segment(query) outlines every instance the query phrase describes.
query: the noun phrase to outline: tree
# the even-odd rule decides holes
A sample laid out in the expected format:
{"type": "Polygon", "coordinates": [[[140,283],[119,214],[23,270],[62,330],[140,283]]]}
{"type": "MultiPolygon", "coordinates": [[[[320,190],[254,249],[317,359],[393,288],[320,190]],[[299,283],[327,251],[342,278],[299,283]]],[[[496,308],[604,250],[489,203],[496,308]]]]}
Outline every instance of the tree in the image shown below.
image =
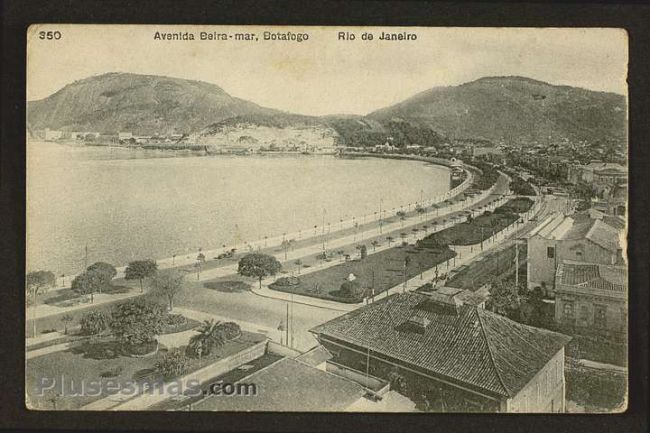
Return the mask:
{"type": "Polygon", "coordinates": [[[50,271],[36,271],[26,274],[25,284],[26,290],[27,295],[32,296],[32,300],[35,302],[37,295],[41,292],[46,290],[50,287],[55,285],[56,278],[54,274],[50,271]]]}
{"type": "Polygon", "coordinates": [[[189,361],[186,355],[179,349],[175,348],[164,355],[162,359],[156,362],[154,369],[159,374],[165,379],[170,379],[181,375],[186,372],[189,364],[189,361]]]}
{"type": "Polygon", "coordinates": [[[119,341],[132,347],[149,343],[155,341],[155,336],[162,332],[163,320],[165,313],[164,309],[161,305],[141,300],[135,300],[117,305],[111,312],[110,328],[119,341]]]}
{"type": "Polygon", "coordinates": [[[519,297],[516,286],[515,288],[513,284],[508,284],[501,281],[494,281],[491,283],[490,294],[487,304],[488,309],[496,313],[509,317],[513,316],[519,309],[519,297]]]}
{"type": "Polygon", "coordinates": [[[98,311],[90,311],[83,315],[80,321],[81,333],[85,335],[95,335],[99,334],[103,331],[108,328],[108,318],[102,312],[98,311]]]}
{"type": "Polygon", "coordinates": [[[60,319],[64,326],[64,335],[67,335],[68,331],[68,324],[73,321],[73,317],[69,314],[64,314],[60,319]]]}
{"type": "Polygon", "coordinates": [[[376,251],[376,247],[379,245],[379,241],[377,240],[373,240],[371,243],[371,244],[373,247],[373,252],[376,251]]]}
{"type": "Polygon", "coordinates": [[[280,262],[274,257],[269,255],[257,253],[249,254],[241,258],[238,265],[238,273],[243,276],[258,278],[260,289],[261,287],[262,279],[267,276],[272,276],[279,272],[282,266],[280,262]]]}
{"type": "Polygon", "coordinates": [[[100,281],[97,289],[100,294],[102,289],[110,287],[111,281],[117,274],[115,267],[110,264],[103,262],[96,262],[88,267],[86,271],[95,273],[98,277],[100,281]]]}
{"type": "MultiPolygon", "coordinates": [[[[53,272],[47,271],[35,271],[27,274],[25,279],[26,299],[27,303],[31,303],[35,307],[37,299],[39,293],[55,285],[56,278],[53,272]]],[[[33,334],[34,338],[37,332],[36,321],[36,310],[33,308],[34,316],[32,320],[33,334]]]]}
{"type": "Polygon", "coordinates": [[[199,359],[204,355],[210,355],[212,351],[224,344],[227,340],[222,328],[220,328],[220,322],[216,322],[213,320],[206,320],[198,330],[198,334],[191,337],[187,349],[187,353],[191,356],[199,359]]]}
{"type": "Polygon", "coordinates": [[[106,284],[106,279],[105,275],[97,271],[87,271],[78,275],[72,282],[71,286],[72,290],[81,295],[90,295],[92,304],[94,301],[94,293],[100,292],[102,287],[106,284]]]}
{"type": "Polygon", "coordinates": [[[367,257],[367,249],[365,245],[362,245],[360,248],[360,259],[363,260],[367,257]]]}
{"type": "Polygon", "coordinates": [[[300,271],[303,263],[301,259],[297,259],[294,263],[297,267],[298,274],[300,274],[300,271]]]}
{"type": "Polygon", "coordinates": [[[361,297],[363,294],[363,290],[360,284],[356,279],[352,281],[346,281],[341,285],[340,289],[340,293],[343,297],[355,299],[361,297]]]}
{"type": "Polygon", "coordinates": [[[388,243],[389,248],[391,244],[394,240],[395,239],[391,236],[387,236],[386,239],[388,243]]]}
{"type": "Polygon", "coordinates": [[[141,292],[143,292],[143,279],[151,277],[156,274],[157,268],[157,263],[152,260],[141,260],[135,261],[129,263],[125,271],[125,280],[134,280],[136,279],[140,281],[141,292]]]}
{"type": "Polygon", "coordinates": [[[182,288],[184,275],[175,270],[168,270],[170,271],[156,273],[151,281],[152,292],[165,297],[168,303],[169,312],[173,310],[173,300],[176,295],[182,288]]]}

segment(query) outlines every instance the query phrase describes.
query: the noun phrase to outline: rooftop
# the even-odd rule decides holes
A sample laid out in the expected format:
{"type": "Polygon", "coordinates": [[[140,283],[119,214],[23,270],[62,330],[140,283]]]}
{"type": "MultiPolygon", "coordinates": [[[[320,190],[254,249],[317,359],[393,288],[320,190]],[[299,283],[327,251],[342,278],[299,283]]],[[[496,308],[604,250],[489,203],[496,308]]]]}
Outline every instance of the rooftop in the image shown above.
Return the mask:
{"type": "Polygon", "coordinates": [[[334,374],[317,369],[299,361],[288,358],[284,358],[269,366],[260,370],[241,380],[241,383],[254,384],[257,388],[257,394],[253,396],[249,395],[211,396],[194,405],[192,410],[201,411],[288,411],[297,412],[342,411],[360,399],[365,393],[364,388],[355,382],[343,378],[334,374]]]}
{"type": "Polygon", "coordinates": [[[623,293],[627,292],[627,269],[623,266],[614,266],[598,264],[571,262],[564,262],[559,267],[557,277],[560,284],[585,288],[623,293]]]}
{"type": "Polygon", "coordinates": [[[403,294],[396,294],[341,316],[312,329],[313,333],[355,345],[427,371],[433,376],[461,385],[498,396],[512,397],[518,393],[533,377],[571,338],[564,335],[520,324],[499,315],[474,306],[445,303],[433,299],[428,295],[411,292],[403,294]]]}
{"type": "Polygon", "coordinates": [[[619,229],[613,227],[605,222],[605,218],[595,219],[591,213],[578,213],[571,216],[566,216],[562,214],[557,214],[549,217],[527,235],[527,238],[538,236],[551,240],[576,240],[587,239],[608,250],[616,253],[620,247],[620,242],[619,229]]]}

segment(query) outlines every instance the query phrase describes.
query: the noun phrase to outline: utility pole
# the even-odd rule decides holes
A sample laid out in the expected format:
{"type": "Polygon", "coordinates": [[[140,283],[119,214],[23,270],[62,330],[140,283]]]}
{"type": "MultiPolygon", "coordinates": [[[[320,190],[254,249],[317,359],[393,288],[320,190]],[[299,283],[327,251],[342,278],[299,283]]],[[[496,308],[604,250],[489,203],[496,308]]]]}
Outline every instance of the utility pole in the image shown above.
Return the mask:
{"type": "Polygon", "coordinates": [[[88,246],[86,242],[85,248],[84,265],[84,272],[88,267],[88,246]]]}
{"type": "Polygon", "coordinates": [[[382,200],[384,199],[380,198],[379,205],[379,233],[382,234],[382,200]]]}
{"type": "Polygon", "coordinates": [[[286,309],[286,321],[285,332],[286,336],[285,341],[287,346],[289,346],[289,305],[287,302],[286,309]]]}
{"type": "Polygon", "coordinates": [[[290,347],[294,349],[294,310],[293,293],[291,293],[291,317],[290,315],[291,329],[290,334],[291,338],[291,342],[290,347]]]}
{"type": "Polygon", "coordinates": [[[515,285],[518,290],[519,284],[519,253],[518,242],[519,241],[515,240],[515,285]]]}

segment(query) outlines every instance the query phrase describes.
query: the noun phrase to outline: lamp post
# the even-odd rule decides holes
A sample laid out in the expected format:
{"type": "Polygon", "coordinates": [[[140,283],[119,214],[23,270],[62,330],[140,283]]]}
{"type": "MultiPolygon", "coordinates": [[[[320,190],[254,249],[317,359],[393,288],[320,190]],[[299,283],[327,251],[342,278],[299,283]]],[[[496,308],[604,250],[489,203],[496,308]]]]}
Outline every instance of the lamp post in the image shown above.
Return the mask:
{"type": "Polygon", "coordinates": [[[382,234],[382,228],[383,224],[382,215],[382,206],[383,200],[384,199],[380,198],[379,205],[379,233],[382,234]]]}

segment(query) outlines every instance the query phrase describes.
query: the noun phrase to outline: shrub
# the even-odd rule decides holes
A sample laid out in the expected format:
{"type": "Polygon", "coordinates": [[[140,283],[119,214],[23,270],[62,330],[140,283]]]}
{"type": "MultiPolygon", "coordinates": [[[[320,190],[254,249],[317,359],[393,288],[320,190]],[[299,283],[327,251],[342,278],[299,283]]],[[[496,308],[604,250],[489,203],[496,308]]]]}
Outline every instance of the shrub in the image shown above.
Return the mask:
{"type": "Polygon", "coordinates": [[[237,323],[233,322],[225,322],[218,325],[218,328],[223,335],[225,340],[232,340],[239,337],[241,334],[241,328],[237,323]]]}
{"type": "Polygon", "coordinates": [[[339,292],[341,296],[349,298],[358,298],[362,296],[362,290],[360,284],[356,279],[352,281],[345,281],[341,286],[339,292]]]}
{"type": "Polygon", "coordinates": [[[116,306],[111,313],[111,320],[110,325],[111,329],[117,338],[124,344],[131,346],[135,346],[153,341],[156,335],[161,334],[163,323],[163,319],[166,313],[165,308],[161,305],[141,300],[134,300],[116,306]]]}
{"type": "Polygon", "coordinates": [[[168,329],[174,329],[182,326],[187,323],[187,318],[180,314],[167,314],[163,319],[163,326],[168,329]]]}
{"type": "Polygon", "coordinates": [[[99,311],[90,311],[83,315],[80,321],[81,333],[87,335],[96,335],[104,331],[108,326],[108,320],[105,314],[99,311]]]}
{"type": "Polygon", "coordinates": [[[174,349],[165,354],[162,359],[156,362],[155,367],[155,371],[163,377],[163,378],[168,379],[179,376],[186,372],[188,367],[189,361],[186,355],[180,349],[174,349]]]}
{"type": "Polygon", "coordinates": [[[275,285],[284,287],[289,286],[295,286],[300,284],[300,279],[296,277],[292,276],[288,276],[290,277],[282,277],[277,279],[273,284],[275,285]]]}

